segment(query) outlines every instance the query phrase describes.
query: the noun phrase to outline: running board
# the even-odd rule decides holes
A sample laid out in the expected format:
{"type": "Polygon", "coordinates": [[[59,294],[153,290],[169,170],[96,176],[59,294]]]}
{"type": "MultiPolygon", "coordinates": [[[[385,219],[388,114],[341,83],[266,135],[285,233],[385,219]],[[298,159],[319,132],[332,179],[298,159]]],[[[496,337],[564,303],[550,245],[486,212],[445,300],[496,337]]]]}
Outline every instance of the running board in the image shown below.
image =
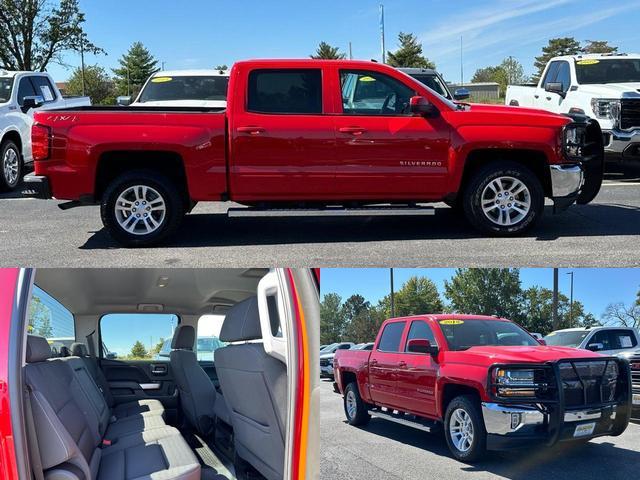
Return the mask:
{"type": "Polygon", "coordinates": [[[360,216],[406,216],[429,215],[435,215],[435,209],[429,206],[427,207],[368,207],[356,208],[330,207],[314,209],[267,209],[245,208],[230,208],[227,212],[228,217],[327,217],[360,216]]]}
{"type": "Polygon", "coordinates": [[[401,412],[394,413],[389,410],[384,411],[379,409],[371,409],[367,412],[373,417],[381,418],[387,420],[406,426],[424,431],[430,433],[432,433],[440,428],[441,426],[439,422],[423,419],[410,414],[405,414],[401,412]]]}

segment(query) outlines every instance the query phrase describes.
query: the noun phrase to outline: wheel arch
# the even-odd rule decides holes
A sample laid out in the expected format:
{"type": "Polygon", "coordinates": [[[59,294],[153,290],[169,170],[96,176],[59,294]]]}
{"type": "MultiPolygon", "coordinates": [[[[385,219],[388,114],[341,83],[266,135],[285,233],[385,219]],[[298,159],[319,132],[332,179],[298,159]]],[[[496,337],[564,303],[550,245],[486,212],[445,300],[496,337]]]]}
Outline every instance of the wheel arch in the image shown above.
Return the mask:
{"type": "Polygon", "coordinates": [[[439,405],[440,410],[439,415],[443,422],[447,408],[450,402],[455,398],[461,395],[470,395],[476,398],[480,402],[482,398],[481,392],[475,387],[469,385],[454,383],[445,383],[441,390],[439,405]]]}
{"type": "Polygon", "coordinates": [[[15,142],[18,147],[20,151],[20,154],[24,161],[23,147],[23,143],[19,131],[11,129],[5,132],[0,140],[0,145],[2,145],[9,140],[15,142]]]}

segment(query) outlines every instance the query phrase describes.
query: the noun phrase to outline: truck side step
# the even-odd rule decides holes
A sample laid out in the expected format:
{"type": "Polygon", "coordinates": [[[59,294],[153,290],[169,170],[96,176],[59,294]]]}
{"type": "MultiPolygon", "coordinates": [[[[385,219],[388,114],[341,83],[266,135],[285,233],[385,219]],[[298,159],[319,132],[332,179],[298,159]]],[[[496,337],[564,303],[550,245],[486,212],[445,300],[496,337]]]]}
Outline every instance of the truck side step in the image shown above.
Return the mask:
{"type": "Polygon", "coordinates": [[[228,217],[321,217],[344,216],[405,216],[428,215],[435,215],[435,209],[430,206],[419,207],[417,206],[406,207],[386,206],[351,208],[338,207],[312,208],[306,209],[302,208],[284,209],[233,208],[228,209],[227,213],[228,217]]]}
{"type": "Polygon", "coordinates": [[[381,418],[387,420],[403,425],[418,429],[429,433],[433,433],[437,431],[441,428],[441,424],[438,422],[418,417],[417,416],[387,409],[374,408],[369,410],[368,413],[373,417],[381,418]]]}

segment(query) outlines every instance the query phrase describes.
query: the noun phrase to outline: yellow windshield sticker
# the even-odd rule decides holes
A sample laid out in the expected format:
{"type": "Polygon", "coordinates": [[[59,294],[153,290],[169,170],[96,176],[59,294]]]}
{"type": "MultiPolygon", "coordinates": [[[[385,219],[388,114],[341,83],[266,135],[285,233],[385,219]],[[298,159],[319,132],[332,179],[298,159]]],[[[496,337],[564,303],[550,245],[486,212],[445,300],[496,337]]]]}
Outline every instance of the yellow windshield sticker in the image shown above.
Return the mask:
{"type": "Polygon", "coordinates": [[[151,80],[152,83],[164,83],[169,82],[173,80],[172,77],[156,77],[151,80]]]}
{"type": "Polygon", "coordinates": [[[463,320],[453,319],[447,319],[445,320],[441,320],[439,323],[442,325],[457,325],[464,324],[464,322],[463,320]]]}
{"type": "Polygon", "coordinates": [[[372,77],[368,76],[364,76],[359,79],[359,81],[364,82],[373,82],[376,80],[372,77]]]}
{"type": "Polygon", "coordinates": [[[583,60],[580,60],[576,62],[579,65],[591,65],[598,64],[600,61],[596,59],[587,59],[583,60]]]}

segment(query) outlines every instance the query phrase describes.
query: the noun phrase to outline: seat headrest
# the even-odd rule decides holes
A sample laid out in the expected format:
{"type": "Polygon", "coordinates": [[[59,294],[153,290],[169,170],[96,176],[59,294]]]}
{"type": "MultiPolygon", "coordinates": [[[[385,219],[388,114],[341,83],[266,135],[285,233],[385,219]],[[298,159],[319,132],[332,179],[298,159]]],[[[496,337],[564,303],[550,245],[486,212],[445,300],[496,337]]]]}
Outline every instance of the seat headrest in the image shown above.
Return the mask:
{"type": "Polygon", "coordinates": [[[195,330],[193,326],[189,325],[179,325],[175,331],[172,339],[171,346],[172,349],[193,350],[195,339],[195,330]]]}
{"type": "Polygon", "coordinates": [[[82,343],[73,343],[71,346],[71,355],[79,357],[84,357],[88,356],[88,351],[86,346],[82,343]]]}
{"type": "Polygon", "coordinates": [[[221,330],[219,339],[226,342],[246,341],[260,339],[262,336],[258,306],[257,297],[253,296],[235,305],[227,311],[221,330]]]}
{"type": "Polygon", "coordinates": [[[60,347],[59,354],[60,357],[67,357],[71,356],[71,354],[69,348],[63,345],[63,346],[60,347]]]}
{"type": "Polygon", "coordinates": [[[51,349],[49,344],[44,337],[33,335],[27,335],[26,362],[29,363],[35,363],[44,361],[51,357],[51,349]]]}

